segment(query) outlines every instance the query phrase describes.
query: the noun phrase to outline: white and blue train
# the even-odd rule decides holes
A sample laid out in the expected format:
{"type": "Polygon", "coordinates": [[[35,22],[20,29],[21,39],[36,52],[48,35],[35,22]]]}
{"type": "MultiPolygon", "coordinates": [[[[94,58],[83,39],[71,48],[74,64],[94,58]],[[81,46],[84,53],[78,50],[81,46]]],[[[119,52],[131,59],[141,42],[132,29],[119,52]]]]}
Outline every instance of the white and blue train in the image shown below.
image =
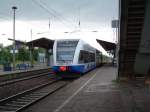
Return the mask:
{"type": "Polygon", "coordinates": [[[101,61],[101,53],[99,52],[94,48],[87,43],[80,39],[62,39],[60,40],[55,40],[53,48],[53,66],[52,68],[54,73],[55,73],[63,77],[70,76],[70,77],[74,76],[71,74],[73,73],[76,78],[76,75],[80,75],[89,71],[93,69],[98,65],[100,65],[101,61]]]}

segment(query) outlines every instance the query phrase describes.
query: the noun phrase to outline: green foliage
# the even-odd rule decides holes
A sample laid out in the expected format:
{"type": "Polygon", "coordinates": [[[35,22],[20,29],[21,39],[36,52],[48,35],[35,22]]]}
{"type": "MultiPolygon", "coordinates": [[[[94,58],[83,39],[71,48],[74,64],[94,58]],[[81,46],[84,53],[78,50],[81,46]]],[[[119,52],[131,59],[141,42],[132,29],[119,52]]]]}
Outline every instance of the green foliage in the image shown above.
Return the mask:
{"type": "MultiPolygon", "coordinates": [[[[3,64],[12,63],[13,57],[13,56],[10,52],[10,51],[12,48],[12,46],[8,46],[4,48],[0,51],[0,64],[3,64]]],[[[18,53],[16,55],[16,62],[23,62],[24,63],[26,61],[30,61],[30,51],[26,49],[23,47],[19,49],[18,48],[18,53]]],[[[40,52],[41,53],[45,53],[45,49],[41,48],[37,48],[39,49],[34,49],[33,54],[33,61],[37,61],[38,59],[38,53],[40,52]]]]}
{"type": "Polygon", "coordinates": [[[34,50],[33,53],[33,58],[36,62],[38,59],[38,50],[34,50]]]}
{"type": "Polygon", "coordinates": [[[24,48],[20,48],[18,51],[17,58],[19,61],[24,61],[22,62],[26,61],[29,61],[29,51],[24,48]]]}
{"type": "Polygon", "coordinates": [[[12,54],[10,53],[10,49],[6,48],[3,48],[1,52],[0,53],[0,63],[3,64],[7,63],[12,62],[12,54]]]}
{"type": "Polygon", "coordinates": [[[45,53],[45,49],[41,48],[38,48],[38,52],[43,53],[45,53]]]}
{"type": "Polygon", "coordinates": [[[33,54],[33,58],[36,62],[38,59],[38,53],[45,53],[45,49],[41,48],[37,48],[39,49],[34,49],[33,54]]]}

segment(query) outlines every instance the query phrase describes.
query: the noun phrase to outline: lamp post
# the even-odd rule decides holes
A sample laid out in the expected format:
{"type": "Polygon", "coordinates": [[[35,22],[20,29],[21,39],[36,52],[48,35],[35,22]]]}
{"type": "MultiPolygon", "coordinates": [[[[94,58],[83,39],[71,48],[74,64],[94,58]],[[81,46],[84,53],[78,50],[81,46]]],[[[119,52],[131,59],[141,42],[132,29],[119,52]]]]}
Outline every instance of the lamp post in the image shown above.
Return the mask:
{"type": "Polygon", "coordinates": [[[15,70],[15,52],[16,48],[15,37],[15,12],[17,8],[18,7],[14,6],[12,7],[13,13],[13,41],[14,39],[13,44],[13,70],[15,70]]]}

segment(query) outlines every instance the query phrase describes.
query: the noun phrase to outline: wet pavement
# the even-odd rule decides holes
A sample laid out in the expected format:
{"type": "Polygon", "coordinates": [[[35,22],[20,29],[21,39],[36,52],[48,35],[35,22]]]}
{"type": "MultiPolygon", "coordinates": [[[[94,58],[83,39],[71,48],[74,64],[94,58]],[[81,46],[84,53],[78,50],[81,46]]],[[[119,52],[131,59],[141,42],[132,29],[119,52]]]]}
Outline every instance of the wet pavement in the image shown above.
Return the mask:
{"type": "Polygon", "coordinates": [[[121,82],[119,83],[121,92],[122,99],[122,103],[123,103],[126,110],[126,112],[150,112],[150,90],[148,86],[149,85],[145,85],[144,80],[144,79],[140,80],[136,80],[132,81],[121,82]]]}
{"type": "Polygon", "coordinates": [[[136,81],[116,82],[115,80],[117,76],[116,68],[112,67],[102,67],[93,71],[92,71],[78,79],[73,82],[66,87],[49,96],[24,110],[23,112],[150,112],[150,91],[149,93],[147,86],[146,88],[143,82],[144,81],[136,81]]]}

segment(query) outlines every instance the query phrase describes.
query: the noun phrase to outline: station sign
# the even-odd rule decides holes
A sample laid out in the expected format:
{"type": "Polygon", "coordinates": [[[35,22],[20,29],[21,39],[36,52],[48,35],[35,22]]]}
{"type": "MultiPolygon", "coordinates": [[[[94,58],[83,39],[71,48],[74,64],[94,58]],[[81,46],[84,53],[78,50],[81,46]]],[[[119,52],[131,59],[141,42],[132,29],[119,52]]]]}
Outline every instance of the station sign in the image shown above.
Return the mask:
{"type": "Polygon", "coordinates": [[[112,20],[111,25],[112,28],[118,28],[119,26],[119,20],[112,20]]]}

